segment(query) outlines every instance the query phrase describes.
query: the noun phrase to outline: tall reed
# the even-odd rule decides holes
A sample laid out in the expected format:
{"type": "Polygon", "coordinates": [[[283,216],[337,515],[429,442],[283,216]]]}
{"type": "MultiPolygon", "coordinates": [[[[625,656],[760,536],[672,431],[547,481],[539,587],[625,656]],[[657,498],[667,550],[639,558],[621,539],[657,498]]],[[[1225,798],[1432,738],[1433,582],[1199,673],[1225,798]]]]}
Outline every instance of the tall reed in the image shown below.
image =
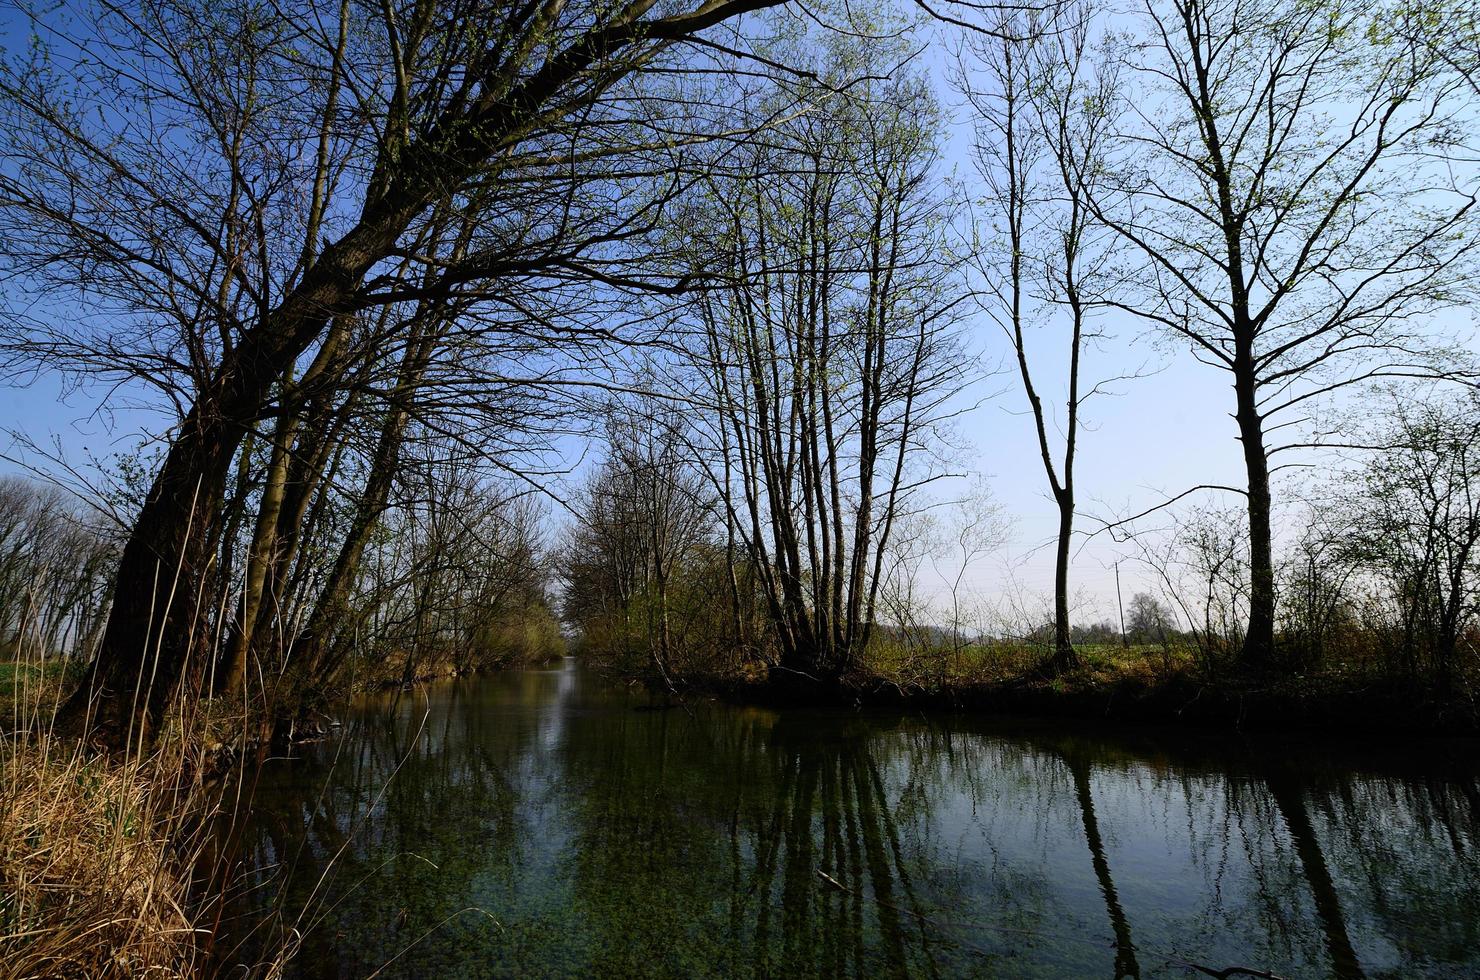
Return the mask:
{"type": "MultiPolygon", "coordinates": [[[[219,971],[211,955],[210,933],[231,880],[232,869],[213,867],[212,834],[219,831],[227,781],[218,777],[219,761],[254,735],[244,711],[184,697],[147,741],[130,733],[125,752],[106,754],[56,732],[55,714],[70,685],[64,671],[38,647],[18,649],[9,715],[0,720],[0,979],[57,978],[202,977],[219,971]]],[[[289,952],[286,948],[246,972],[246,976],[277,977],[289,952]]]]}

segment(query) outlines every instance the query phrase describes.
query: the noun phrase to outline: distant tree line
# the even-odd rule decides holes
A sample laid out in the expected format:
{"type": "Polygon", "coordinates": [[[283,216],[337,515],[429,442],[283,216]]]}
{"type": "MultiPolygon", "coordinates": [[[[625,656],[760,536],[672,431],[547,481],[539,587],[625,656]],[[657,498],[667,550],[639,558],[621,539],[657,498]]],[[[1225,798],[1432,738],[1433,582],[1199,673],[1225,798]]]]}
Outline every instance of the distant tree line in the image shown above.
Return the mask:
{"type": "Polygon", "coordinates": [[[0,654],[11,660],[81,654],[91,649],[105,620],[108,585],[116,557],[116,539],[98,528],[93,516],[62,492],[18,477],[0,477],[0,654]]]}

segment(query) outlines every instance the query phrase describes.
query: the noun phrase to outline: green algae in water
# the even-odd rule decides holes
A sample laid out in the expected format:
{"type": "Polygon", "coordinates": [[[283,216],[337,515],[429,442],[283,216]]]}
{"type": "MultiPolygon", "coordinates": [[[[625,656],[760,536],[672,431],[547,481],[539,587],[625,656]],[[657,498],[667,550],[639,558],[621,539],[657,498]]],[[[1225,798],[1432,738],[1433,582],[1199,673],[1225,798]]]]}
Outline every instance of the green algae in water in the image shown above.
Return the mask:
{"type": "Polygon", "coordinates": [[[250,810],[233,842],[246,870],[217,945],[224,960],[249,965],[274,925],[299,927],[304,939],[288,975],[314,977],[711,977],[879,976],[1044,977],[1191,976],[1190,964],[1251,967],[1291,977],[1480,975],[1480,789],[1471,742],[1335,752],[1327,745],[1246,742],[1178,734],[1111,737],[1082,728],[817,710],[779,713],[700,702],[670,707],[566,663],[557,670],[512,672],[364,705],[338,738],[268,764],[255,779],[250,810]]]}

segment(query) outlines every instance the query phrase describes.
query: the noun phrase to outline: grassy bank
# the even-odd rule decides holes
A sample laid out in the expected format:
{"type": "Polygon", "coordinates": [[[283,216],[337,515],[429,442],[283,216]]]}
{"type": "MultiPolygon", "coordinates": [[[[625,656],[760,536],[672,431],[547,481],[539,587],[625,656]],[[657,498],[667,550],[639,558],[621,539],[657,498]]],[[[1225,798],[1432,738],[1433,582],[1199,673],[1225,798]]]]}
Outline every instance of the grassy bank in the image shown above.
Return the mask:
{"type": "MultiPolygon", "coordinates": [[[[1229,667],[1211,669],[1193,650],[1152,646],[1086,645],[1079,647],[1080,667],[1055,677],[1043,673],[1044,651],[1032,645],[1005,643],[907,657],[894,650],[875,651],[867,662],[840,678],[822,682],[752,661],[714,669],[712,656],[705,666],[672,672],[677,687],[740,702],[782,706],[879,706],[1080,719],[1120,724],[1176,725],[1230,732],[1326,731],[1480,736],[1480,678],[1462,676],[1441,684],[1368,665],[1335,663],[1318,668],[1265,675],[1244,674],[1229,667]]],[[[639,658],[606,655],[586,647],[582,655],[613,670],[661,683],[639,658]]]]}
{"type": "MultiPolygon", "coordinates": [[[[0,980],[61,977],[93,978],[198,977],[214,975],[220,965],[212,958],[210,941],[224,886],[207,870],[211,825],[222,804],[221,782],[212,775],[227,755],[219,748],[228,719],[211,717],[208,712],[170,719],[146,749],[132,743],[126,752],[107,754],[53,733],[53,712],[76,678],[57,665],[0,664],[0,924],[0,980]]],[[[278,977],[289,950],[284,948],[239,976],[278,977]]]]}
{"type": "Polygon", "coordinates": [[[193,835],[182,832],[198,813],[191,787],[180,784],[178,761],[156,755],[124,762],[112,761],[29,731],[7,737],[0,759],[0,977],[102,977],[177,976],[196,974],[202,959],[190,886],[193,835]]]}

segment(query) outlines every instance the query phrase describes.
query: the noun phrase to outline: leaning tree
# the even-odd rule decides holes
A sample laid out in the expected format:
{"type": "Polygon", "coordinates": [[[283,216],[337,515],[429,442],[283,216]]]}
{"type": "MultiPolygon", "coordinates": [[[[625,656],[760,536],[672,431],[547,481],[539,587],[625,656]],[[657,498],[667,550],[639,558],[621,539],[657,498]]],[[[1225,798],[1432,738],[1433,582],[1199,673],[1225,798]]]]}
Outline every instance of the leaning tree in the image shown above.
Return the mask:
{"type": "MultiPolygon", "coordinates": [[[[281,411],[300,367],[310,373],[370,311],[409,299],[402,264],[420,265],[418,292],[454,296],[468,286],[550,269],[569,274],[594,253],[637,237],[652,217],[610,191],[614,169],[601,163],[648,139],[668,148],[682,138],[658,100],[646,99],[638,83],[652,67],[682,67],[705,29],[780,0],[702,0],[691,5],[643,0],[621,5],[553,0],[502,6],[467,0],[280,5],[186,0],[105,1],[79,15],[44,13],[29,24],[36,42],[0,67],[0,225],[7,242],[3,271],[18,290],[3,327],[3,346],[12,363],[47,364],[157,382],[179,408],[166,453],[123,549],[95,668],[96,691],[80,690],[64,709],[67,719],[115,744],[155,723],[183,683],[199,686],[208,657],[211,580],[229,479],[245,436],[281,411]],[[432,217],[448,205],[511,220],[461,257],[421,252],[432,217]],[[523,226],[502,193],[545,181],[568,206],[542,208],[523,226]],[[619,207],[579,210],[587,197],[619,207]]],[[[615,278],[610,265],[583,270],[615,278]]]]}

